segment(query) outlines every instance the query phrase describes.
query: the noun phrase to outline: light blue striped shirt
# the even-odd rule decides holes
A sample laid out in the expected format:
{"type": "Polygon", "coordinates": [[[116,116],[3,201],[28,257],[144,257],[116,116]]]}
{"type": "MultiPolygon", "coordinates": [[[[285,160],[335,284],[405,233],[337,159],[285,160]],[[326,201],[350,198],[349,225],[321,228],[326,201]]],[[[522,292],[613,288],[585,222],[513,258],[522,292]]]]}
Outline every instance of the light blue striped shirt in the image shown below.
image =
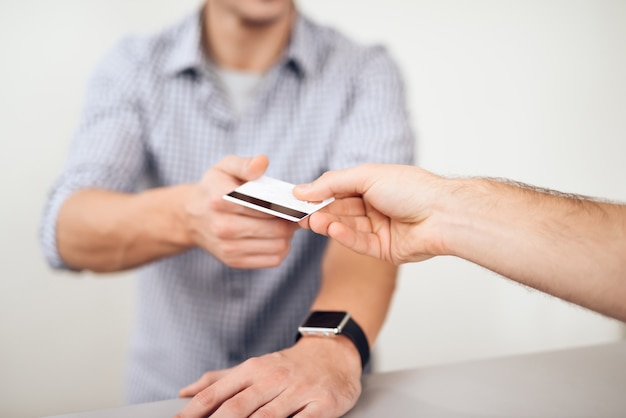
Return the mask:
{"type": "MultiPolygon", "coordinates": [[[[231,108],[210,65],[202,54],[200,12],[154,37],[124,40],[100,63],[88,87],[82,121],[71,145],[63,172],[51,191],[42,221],[41,242],[47,260],[54,268],[66,268],[56,249],[55,225],[60,206],[74,191],[92,187],[133,193],[145,187],[197,182],[206,170],[227,154],[250,156],[263,153],[271,159],[267,175],[293,183],[309,182],[328,170],[344,168],[367,162],[413,163],[414,140],[407,113],[402,78],[383,47],[358,45],[331,29],[317,25],[301,15],[296,19],[290,43],[281,59],[265,74],[256,99],[240,116],[231,108]]],[[[320,285],[320,262],[326,239],[302,229],[293,237],[291,253],[279,267],[253,270],[231,269],[200,248],[144,265],[137,271],[138,302],[128,378],[130,402],[144,402],[176,397],[180,388],[198,379],[204,371],[231,367],[250,357],[280,350],[293,344],[297,326],[307,314],[320,285]]]]}

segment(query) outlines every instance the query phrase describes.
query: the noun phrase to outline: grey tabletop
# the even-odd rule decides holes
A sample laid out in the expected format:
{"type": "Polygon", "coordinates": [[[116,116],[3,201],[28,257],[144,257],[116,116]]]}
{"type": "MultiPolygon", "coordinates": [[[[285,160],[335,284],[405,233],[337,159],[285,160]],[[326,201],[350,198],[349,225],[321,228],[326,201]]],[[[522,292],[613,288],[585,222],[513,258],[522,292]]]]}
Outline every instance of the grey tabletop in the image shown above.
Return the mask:
{"type": "MultiPolygon", "coordinates": [[[[585,417],[626,417],[626,340],[614,343],[555,351],[504,357],[384,373],[375,373],[364,378],[362,395],[356,406],[346,416],[351,418],[408,417],[453,418],[497,417],[502,418],[585,417]]],[[[54,416],[57,418],[162,418],[174,416],[189,400],[184,398],[158,402],[54,416]]]]}

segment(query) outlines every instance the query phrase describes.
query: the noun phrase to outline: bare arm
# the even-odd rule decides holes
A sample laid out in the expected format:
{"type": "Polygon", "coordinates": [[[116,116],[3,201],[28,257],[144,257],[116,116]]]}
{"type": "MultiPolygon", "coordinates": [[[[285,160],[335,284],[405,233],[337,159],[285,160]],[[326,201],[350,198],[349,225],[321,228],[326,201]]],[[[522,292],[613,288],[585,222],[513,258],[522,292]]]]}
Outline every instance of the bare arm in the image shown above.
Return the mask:
{"type": "Polygon", "coordinates": [[[71,267],[102,272],[118,271],[134,267],[196,246],[204,249],[229,266],[239,268],[263,268],[276,266],[287,256],[291,239],[298,225],[223,200],[221,196],[244,181],[259,177],[267,169],[268,161],[264,155],[251,158],[227,156],[206,172],[204,176],[198,183],[150,190],[139,194],[128,194],[92,189],[76,192],[62,205],[57,222],[57,247],[62,260],[71,267]]]}
{"type": "Polygon", "coordinates": [[[128,194],[96,189],[83,190],[75,193],[65,202],[60,211],[57,222],[57,245],[59,253],[64,262],[73,268],[90,270],[100,272],[108,272],[129,269],[153,260],[183,251],[192,245],[185,222],[184,204],[191,190],[192,185],[182,185],[174,187],[156,189],[137,194],[128,194]]]}
{"type": "Polygon", "coordinates": [[[487,179],[447,179],[412,166],[368,165],[329,173],[306,187],[299,187],[294,191],[297,197],[308,200],[319,200],[333,195],[341,198],[322,213],[313,214],[303,225],[330,236],[356,251],[399,264],[404,262],[419,261],[438,255],[455,255],[476,263],[519,282],[613,317],[626,320],[626,206],[552,192],[514,183],[487,179]]]}
{"type": "Polygon", "coordinates": [[[449,180],[459,187],[446,205],[449,216],[441,223],[447,247],[446,252],[472,261],[519,282],[610,316],[626,320],[626,206],[596,201],[575,196],[571,196],[485,179],[449,180]]]}

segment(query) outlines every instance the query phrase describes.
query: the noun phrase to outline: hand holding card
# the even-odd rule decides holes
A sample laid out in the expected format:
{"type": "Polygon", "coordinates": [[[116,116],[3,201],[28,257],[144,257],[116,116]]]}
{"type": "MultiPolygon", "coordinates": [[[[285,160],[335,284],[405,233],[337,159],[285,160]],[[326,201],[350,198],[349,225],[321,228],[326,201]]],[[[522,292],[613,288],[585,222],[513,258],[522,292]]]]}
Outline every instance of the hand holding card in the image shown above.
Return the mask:
{"type": "Polygon", "coordinates": [[[225,200],[291,221],[297,222],[305,218],[316,211],[326,206],[332,202],[335,198],[330,198],[318,203],[312,203],[300,200],[295,197],[292,192],[295,185],[284,181],[265,176],[259,177],[259,179],[247,182],[238,187],[233,191],[223,196],[225,200]]]}

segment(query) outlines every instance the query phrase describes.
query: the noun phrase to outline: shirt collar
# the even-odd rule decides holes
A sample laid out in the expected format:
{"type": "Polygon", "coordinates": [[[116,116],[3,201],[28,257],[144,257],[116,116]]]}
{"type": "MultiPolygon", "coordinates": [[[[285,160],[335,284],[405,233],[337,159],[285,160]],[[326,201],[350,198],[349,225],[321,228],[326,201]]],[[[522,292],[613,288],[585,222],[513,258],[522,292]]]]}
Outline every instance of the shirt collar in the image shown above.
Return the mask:
{"type": "Polygon", "coordinates": [[[166,61],[165,70],[168,74],[174,75],[189,70],[201,71],[206,68],[206,60],[202,48],[202,12],[197,12],[187,18],[179,28],[179,32],[174,35],[175,37],[170,54],[166,61]]]}
{"type": "MultiPolygon", "coordinates": [[[[166,61],[165,70],[168,74],[174,75],[189,70],[204,71],[207,67],[207,62],[202,47],[202,13],[201,11],[189,17],[179,29],[170,54],[166,61]]],[[[284,63],[293,65],[297,72],[304,76],[311,73],[315,72],[317,64],[317,43],[315,39],[314,29],[309,21],[305,17],[298,13],[295,19],[289,44],[284,55],[284,63]]]]}
{"type": "Polygon", "coordinates": [[[317,48],[318,44],[311,22],[304,17],[299,12],[295,19],[289,44],[286,51],[285,56],[286,61],[293,63],[298,72],[304,76],[315,72],[317,68],[317,62],[318,52],[317,48]]]}

